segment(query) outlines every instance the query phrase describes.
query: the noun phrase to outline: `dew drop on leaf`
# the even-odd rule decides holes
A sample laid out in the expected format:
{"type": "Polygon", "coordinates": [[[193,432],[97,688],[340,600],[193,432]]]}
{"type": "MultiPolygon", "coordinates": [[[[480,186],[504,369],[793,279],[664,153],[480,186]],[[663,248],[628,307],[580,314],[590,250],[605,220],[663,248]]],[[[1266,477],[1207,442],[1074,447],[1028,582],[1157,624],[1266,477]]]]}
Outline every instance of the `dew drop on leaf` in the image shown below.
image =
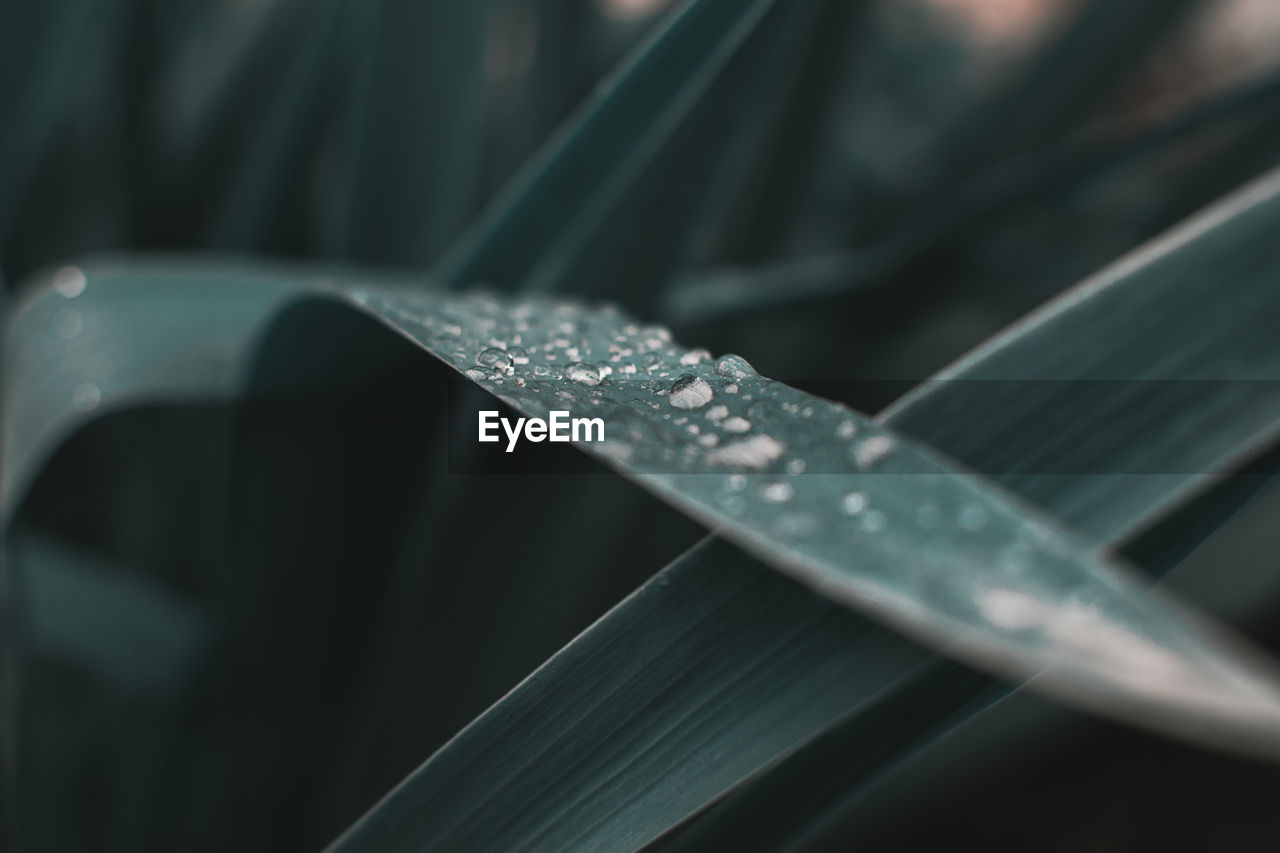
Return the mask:
{"type": "Polygon", "coordinates": [[[757,374],[753,367],[742,357],[734,354],[727,354],[717,359],[715,369],[718,374],[732,380],[738,381],[750,378],[757,374]]]}
{"type": "Polygon", "coordinates": [[[487,348],[479,353],[477,357],[477,363],[484,367],[503,373],[509,373],[513,372],[511,356],[506,351],[496,348],[487,348]]]}
{"type": "Polygon", "coordinates": [[[726,465],[757,469],[761,469],[782,456],[786,448],[770,435],[762,434],[725,445],[707,454],[708,462],[715,465],[726,465]]]}
{"type": "Polygon", "coordinates": [[[765,484],[760,491],[760,495],[763,500],[772,503],[784,503],[790,500],[794,494],[794,488],[788,483],[784,481],[765,484]]]}
{"type": "Polygon", "coordinates": [[[862,512],[867,506],[867,498],[863,493],[856,491],[845,494],[841,500],[841,508],[844,513],[851,515],[856,515],[862,512]]]}
{"type": "Polygon", "coordinates": [[[723,420],[720,425],[724,429],[729,432],[736,433],[743,433],[751,430],[751,422],[740,416],[734,415],[723,420]]]}
{"type": "Polygon", "coordinates": [[[585,385],[592,386],[599,385],[601,381],[601,377],[597,368],[592,365],[580,362],[576,362],[569,365],[566,369],[565,374],[567,378],[574,382],[585,385]]]}
{"type": "Polygon", "coordinates": [[[887,436],[880,435],[869,437],[858,443],[853,450],[853,458],[858,467],[863,468],[869,467],[887,456],[893,449],[892,439],[887,436]]]}
{"type": "Polygon", "coordinates": [[[676,408],[688,410],[697,409],[709,403],[713,396],[712,388],[703,378],[690,374],[685,374],[676,380],[671,387],[669,398],[670,404],[676,408]]]}
{"type": "Polygon", "coordinates": [[[86,276],[80,268],[73,266],[67,266],[58,270],[53,279],[53,286],[58,293],[69,300],[79,296],[85,291],[87,284],[86,276]]]}

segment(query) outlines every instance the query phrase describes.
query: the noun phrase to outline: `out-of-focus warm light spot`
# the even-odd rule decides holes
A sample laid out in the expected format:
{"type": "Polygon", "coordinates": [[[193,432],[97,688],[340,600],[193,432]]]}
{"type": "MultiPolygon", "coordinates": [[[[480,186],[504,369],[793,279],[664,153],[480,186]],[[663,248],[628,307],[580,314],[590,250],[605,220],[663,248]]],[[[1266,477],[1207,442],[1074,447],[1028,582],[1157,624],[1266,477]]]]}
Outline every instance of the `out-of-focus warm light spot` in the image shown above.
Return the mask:
{"type": "Polygon", "coordinates": [[[606,16],[620,20],[634,20],[646,17],[661,10],[670,4],[671,0],[597,0],[597,5],[606,16]]]}
{"type": "Polygon", "coordinates": [[[953,20],[978,41],[1000,43],[1021,42],[1034,37],[1059,16],[1072,0],[926,0],[927,4],[953,20]]]}
{"type": "Polygon", "coordinates": [[[1220,69],[1230,83],[1274,67],[1280,62],[1280,56],[1274,48],[1280,35],[1280,4],[1272,0],[1218,0],[1203,10],[1199,27],[1195,31],[1197,35],[1197,51],[1206,63],[1220,69]]]}

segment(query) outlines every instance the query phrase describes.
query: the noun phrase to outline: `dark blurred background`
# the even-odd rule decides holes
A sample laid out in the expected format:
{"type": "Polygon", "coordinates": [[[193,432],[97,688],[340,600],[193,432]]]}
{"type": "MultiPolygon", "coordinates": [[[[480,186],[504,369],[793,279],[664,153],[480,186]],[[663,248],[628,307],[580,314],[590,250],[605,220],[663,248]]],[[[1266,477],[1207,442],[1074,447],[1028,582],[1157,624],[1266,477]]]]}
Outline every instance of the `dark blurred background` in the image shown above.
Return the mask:
{"type": "MultiPolygon", "coordinates": [[[[21,690],[6,693],[5,816],[21,818],[24,850],[317,850],[467,722],[703,532],[615,476],[552,477],[505,460],[491,472],[459,476],[446,462],[445,372],[368,322],[312,305],[279,317],[259,352],[244,400],[156,403],[102,414],[64,443],[10,518],[7,562],[46,567],[28,583],[33,609],[24,617],[21,690]]],[[[900,386],[925,377],[1051,296],[1280,160],[1280,6],[1268,0],[786,0],[644,169],[639,188],[607,216],[591,257],[537,286],[616,302],[643,319],[669,324],[684,343],[745,354],[761,372],[876,412],[900,386]]],[[[348,275],[430,277],[435,264],[608,73],[673,11],[665,0],[1,0],[0,5],[0,270],[10,305],[46,270],[102,254],[272,258],[348,275]]],[[[1153,849],[1239,830],[1225,849],[1274,849],[1266,815],[1280,789],[1269,772],[1056,711],[1073,736],[970,787],[921,798],[876,844],[930,837],[915,816],[927,812],[940,839],[962,832],[1000,848],[1050,836],[1070,850],[1153,849]],[[1214,773],[1225,780],[1219,797],[1198,782],[1214,773]]],[[[533,272],[519,271],[450,285],[521,289],[533,272]]],[[[6,681],[17,684],[17,655],[8,655],[6,681]]]]}

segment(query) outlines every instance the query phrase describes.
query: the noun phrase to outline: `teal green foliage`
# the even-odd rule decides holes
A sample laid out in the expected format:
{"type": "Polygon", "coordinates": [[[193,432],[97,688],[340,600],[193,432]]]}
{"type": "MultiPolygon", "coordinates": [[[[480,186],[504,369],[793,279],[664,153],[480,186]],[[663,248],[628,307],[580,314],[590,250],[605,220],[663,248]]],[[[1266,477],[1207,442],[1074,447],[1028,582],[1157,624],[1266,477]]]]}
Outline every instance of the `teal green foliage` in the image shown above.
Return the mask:
{"type": "Polygon", "coordinates": [[[1184,780],[1225,778],[1224,790],[1271,790],[1253,759],[1275,757],[1274,597],[1275,438],[1280,432],[1280,262],[1275,259],[1278,77],[1190,51],[1213,3],[1091,0],[1007,56],[924,4],[892,0],[685,0],[633,17],[570,0],[189,2],[55,0],[0,9],[0,270],[7,310],[2,382],[4,551],[0,589],[0,848],[45,851],[543,849],[801,849],[919,847],[965,837],[1013,849],[1073,842],[1151,848],[1275,836],[1268,798],[1223,800],[1184,780]],[[607,441],[549,457],[479,452],[473,414],[496,401],[525,416],[592,409],[607,420],[607,441]],[[1117,818],[1108,779],[1153,793],[1117,818]],[[1198,61],[1202,88],[1154,72],[1198,61]],[[742,354],[757,371],[685,348],[742,354]],[[1070,796],[1072,821],[1040,802],[1070,796]]]}

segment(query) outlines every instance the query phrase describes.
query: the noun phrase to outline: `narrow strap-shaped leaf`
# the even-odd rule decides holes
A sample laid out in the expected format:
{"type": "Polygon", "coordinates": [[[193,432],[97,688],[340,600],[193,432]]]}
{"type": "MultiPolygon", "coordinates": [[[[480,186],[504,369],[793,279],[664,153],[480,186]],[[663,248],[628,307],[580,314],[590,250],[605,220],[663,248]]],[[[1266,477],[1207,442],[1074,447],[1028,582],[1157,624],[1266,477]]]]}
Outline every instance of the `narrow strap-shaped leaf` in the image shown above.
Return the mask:
{"type": "Polygon", "coordinates": [[[335,248],[343,258],[369,263],[423,265],[434,259],[457,233],[479,197],[482,132],[484,42],[492,3],[475,0],[463,3],[418,4],[371,3],[359,10],[370,17],[372,49],[362,60],[371,66],[353,95],[357,105],[351,120],[351,150],[343,168],[343,207],[334,214],[342,218],[335,248]]]}
{"type": "MultiPolygon", "coordinates": [[[[904,265],[941,246],[957,244],[1016,203],[1039,198],[1102,176],[1178,143],[1225,120],[1275,123],[1280,107],[1280,72],[1271,72],[1170,116],[1161,115],[1159,106],[1136,123],[1133,116],[1100,124],[1036,151],[1000,161],[965,178],[953,190],[914,208],[880,241],[860,251],[840,251],[752,268],[729,268],[687,272],[674,282],[663,297],[664,316],[689,322],[782,306],[799,301],[828,299],[889,281],[904,265]]],[[[1236,181],[1206,180],[1205,185],[1219,192],[1263,171],[1254,156],[1239,166],[1240,176],[1236,181]]],[[[1228,155],[1209,159],[1217,169],[1241,159],[1234,145],[1228,155]]],[[[1188,211],[1214,200],[1213,194],[1193,204],[1182,201],[1173,208],[1188,211]]],[[[1262,146],[1255,137],[1250,137],[1252,146],[1262,146]]]]}
{"type": "MultiPolygon", "coordinates": [[[[1273,441],[1280,427],[1276,380],[1280,375],[1280,345],[1272,331],[1280,318],[1274,286],[1277,264],[1260,256],[1278,219],[1277,177],[1271,175],[1102,272],[975,351],[883,413],[881,420],[944,449],[1078,528],[1109,542],[1123,544],[1216,480],[1205,473],[1230,468],[1273,441]],[[1029,430],[1048,398],[1053,411],[1073,412],[1068,422],[1029,430]],[[1099,415],[1112,418],[1104,449],[1088,441],[1099,415]],[[1226,292],[1252,306],[1247,315],[1226,316],[1226,292]],[[1056,475],[1036,474],[1026,462],[1056,470],[1056,475]],[[1129,424],[1124,431],[1114,430],[1117,418],[1129,424]],[[972,422],[972,411],[984,412],[981,423],[972,422]],[[1149,473],[1114,473],[1124,467],[1149,473]]],[[[973,672],[959,674],[940,665],[934,672],[922,668],[916,676],[924,695],[950,695],[937,706],[938,716],[895,727],[856,711],[737,793],[672,841],[674,850],[729,843],[741,833],[779,844],[852,794],[876,771],[921,747],[965,708],[965,718],[1010,694],[1011,689],[973,672]],[[832,759],[893,738],[898,746],[871,767],[832,759]]],[[[1166,570],[1195,543],[1177,536],[1143,564],[1151,570],[1166,570]]],[[[1232,506],[1239,504],[1239,487],[1229,483],[1220,498],[1232,506]]],[[[1197,515],[1210,511],[1220,495],[1209,494],[1197,515]]]]}
{"type": "MultiPolygon", "coordinates": [[[[1058,379],[1099,375],[1109,365],[1119,373],[1151,373],[1186,342],[1163,334],[1163,324],[1197,318],[1197,302],[1183,303],[1179,291],[1190,289],[1210,298],[1219,285],[1210,274],[1221,253],[1244,252],[1260,243],[1277,216],[1274,177],[1139,252],[948,371],[954,382],[930,384],[885,415],[889,422],[935,441],[975,465],[987,443],[983,419],[964,420],[966,396],[1000,393],[1013,410],[1006,426],[1020,418],[1029,445],[1047,424],[1038,412],[1064,410],[1066,399],[1018,404],[1027,382],[990,382],[991,378],[1023,376],[1054,359],[1058,379]],[[1236,243],[1229,232],[1242,218],[1251,237],[1236,243]],[[1138,323],[1140,333],[1115,335],[1109,328],[1128,329],[1138,323]],[[1113,325],[1097,331],[1099,320],[1113,325]]],[[[781,783],[802,822],[842,799],[850,781],[864,779],[915,749],[942,725],[968,717],[1008,692],[1008,687],[941,663],[914,667],[901,686],[906,696],[932,697],[927,706],[898,702],[871,682],[845,713],[823,704],[838,692],[812,698],[810,706],[845,720],[826,737],[824,724],[776,754],[783,756],[807,741],[781,783]],[[881,715],[880,707],[906,716],[881,715]]],[[[649,600],[641,594],[606,617],[445,748],[363,822],[343,849],[371,849],[360,842],[403,821],[416,824],[419,839],[433,838],[429,798],[418,798],[419,785],[465,784],[471,777],[462,769],[478,743],[499,743],[521,731],[521,721],[533,714],[560,720],[555,730],[574,733],[595,719],[618,719],[608,704],[580,708],[566,692],[599,670],[595,665],[619,637],[648,635],[646,630],[673,630],[683,611],[652,607],[653,629],[642,612],[649,600]],[[578,655],[590,656],[591,666],[573,664],[578,655]]],[[[614,774],[603,783],[577,772],[526,786],[518,779],[487,789],[488,809],[476,813],[476,827],[509,804],[536,798],[540,810],[560,814],[563,827],[590,822],[603,846],[627,847],[639,830],[617,804],[636,802],[652,819],[643,825],[658,827],[670,814],[654,812],[648,798],[653,778],[692,815],[717,795],[705,768],[740,768],[738,752],[764,729],[784,743],[798,732],[781,719],[761,728],[756,714],[729,714],[735,700],[726,698],[717,720],[736,737],[708,727],[667,761],[633,777],[629,770],[640,752],[613,757],[614,774]],[[606,824],[627,835],[604,835],[606,824]]],[[[1051,489],[1038,487],[1030,497],[1079,527],[1110,539],[1134,534],[1170,505],[1158,476],[1109,477],[1114,490],[1095,490],[1097,463],[1084,448],[1058,444],[1043,464],[1060,472],[1051,489]]],[[[1275,424],[1236,432],[1221,425],[1272,411],[1272,401],[1252,396],[1239,404],[1221,398],[1191,399],[1144,435],[1187,435],[1184,425],[1214,418],[1217,428],[1192,433],[1206,455],[1197,460],[1204,468],[1173,475],[1171,491],[1183,497],[1215,480],[1207,473],[1222,470],[1273,432],[1275,424]]],[[[1276,323],[1274,304],[1270,311],[1200,329],[1201,368],[1255,365],[1256,377],[1273,376],[1280,346],[1268,332],[1276,323]],[[1261,362],[1243,362],[1245,351],[1261,362]]],[[[694,685],[702,679],[675,651],[662,659],[676,672],[654,664],[633,677],[666,694],[673,708],[699,702],[671,685],[694,685]]],[[[743,829],[753,839],[747,818],[761,801],[749,784],[710,828],[696,827],[693,841],[724,843],[743,829]]],[[[655,580],[657,590],[693,581],[702,568],[714,573],[724,543],[706,542],[655,580]]],[[[558,740],[551,761],[564,762],[632,729],[634,724],[622,719],[605,739],[558,740]]],[[[835,642],[820,658],[804,663],[790,656],[789,684],[806,677],[818,660],[857,655],[866,639],[835,642]]],[[[1143,565],[1158,573],[1173,565],[1195,540],[1151,554],[1143,565]]],[[[1046,382],[1044,390],[1068,393],[1080,407],[1079,393],[1098,383],[1046,382]]],[[[1271,291],[1266,267],[1234,285],[1245,290],[1271,291]]],[[[750,652],[740,661],[727,654],[723,667],[750,668],[750,652]]],[[[799,619],[778,593],[780,620],[799,619]]],[[[765,696],[783,688],[780,680],[757,687],[765,696]]],[[[778,790],[771,776],[764,774],[759,793],[778,790]]],[[[683,624],[705,626],[716,614],[702,614],[683,624]]],[[[1007,484],[1016,491],[1037,481],[1013,478],[1007,484]]],[[[772,809],[762,819],[787,818],[790,812],[772,809]]],[[[1155,462],[1139,442],[1126,448],[1155,462]]],[[[654,703],[647,713],[662,713],[667,703],[654,703]]],[[[1175,518],[1179,532],[1189,527],[1175,518]]],[[[535,847],[549,837],[532,838],[535,847]]]]}
{"type": "Polygon", "coordinates": [[[619,184],[635,177],[696,102],[773,4],[773,0],[687,0],[640,48],[632,58],[600,85],[596,93],[483,213],[478,221],[448,252],[435,270],[445,282],[483,282],[499,287],[508,287],[532,270],[569,224],[584,216],[599,215],[601,198],[613,200],[619,184]]]}
{"type": "MultiPolygon", "coordinates": [[[[681,509],[810,586],[986,668],[1010,675],[1036,676],[1038,685],[1114,713],[1144,717],[1157,710],[1157,724],[1233,740],[1245,731],[1264,739],[1272,729],[1270,683],[1178,614],[1115,574],[1090,543],[1079,542],[945,462],[844,408],[760,377],[736,356],[712,362],[671,343],[664,330],[640,328],[615,312],[537,300],[504,304],[486,297],[459,297],[373,287],[352,289],[351,298],[527,415],[544,417],[562,407],[601,418],[611,431],[606,442],[581,445],[681,509]],[[1155,661],[1166,667],[1163,679],[1135,681],[1135,671],[1155,661]],[[1106,653],[1094,641],[1104,629],[1111,631],[1106,653]],[[922,504],[936,511],[927,523],[917,515],[922,504]],[[525,356],[507,354],[507,346],[527,349],[525,356]]],[[[56,313],[63,295],[51,288],[35,308],[56,313]]],[[[70,405],[84,405],[91,392],[80,382],[69,394],[70,405]]],[[[20,372],[33,370],[21,350],[11,365],[20,372]]],[[[85,308],[101,291],[96,288],[79,298],[85,308]]],[[[45,338],[57,337],[51,319],[45,338]]]]}
{"type": "MultiPolygon", "coordinates": [[[[1044,686],[1074,694],[1101,693],[1104,706],[1171,704],[1197,719],[1205,712],[1268,731],[1268,700],[1243,672],[1231,675],[1212,642],[1107,569],[1095,546],[1077,541],[941,460],[846,409],[763,378],[733,356],[713,363],[673,344],[661,329],[641,329],[614,312],[540,301],[503,304],[489,299],[356,287],[351,295],[374,313],[526,414],[545,417],[560,407],[601,418],[610,430],[606,442],[582,445],[664,498],[800,580],[914,634],[1004,673],[1037,676],[1044,686]],[[1134,653],[1166,655],[1170,678],[1155,684],[1134,684],[1132,659],[1098,654],[1089,637],[1054,626],[1054,617],[1067,626],[1114,626],[1113,644],[1133,643],[1134,653]],[[922,504],[937,514],[926,523],[917,517],[922,504]],[[527,348],[526,356],[513,356],[499,346],[527,348]]],[[[40,313],[86,310],[103,289],[93,288],[72,309],[55,289],[22,314],[31,324],[40,313]]],[[[69,410],[102,392],[93,382],[62,390],[69,410]]],[[[35,353],[18,351],[10,367],[35,374],[35,353]]],[[[57,339],[53,316],[42,338],[57,339]]]]}

